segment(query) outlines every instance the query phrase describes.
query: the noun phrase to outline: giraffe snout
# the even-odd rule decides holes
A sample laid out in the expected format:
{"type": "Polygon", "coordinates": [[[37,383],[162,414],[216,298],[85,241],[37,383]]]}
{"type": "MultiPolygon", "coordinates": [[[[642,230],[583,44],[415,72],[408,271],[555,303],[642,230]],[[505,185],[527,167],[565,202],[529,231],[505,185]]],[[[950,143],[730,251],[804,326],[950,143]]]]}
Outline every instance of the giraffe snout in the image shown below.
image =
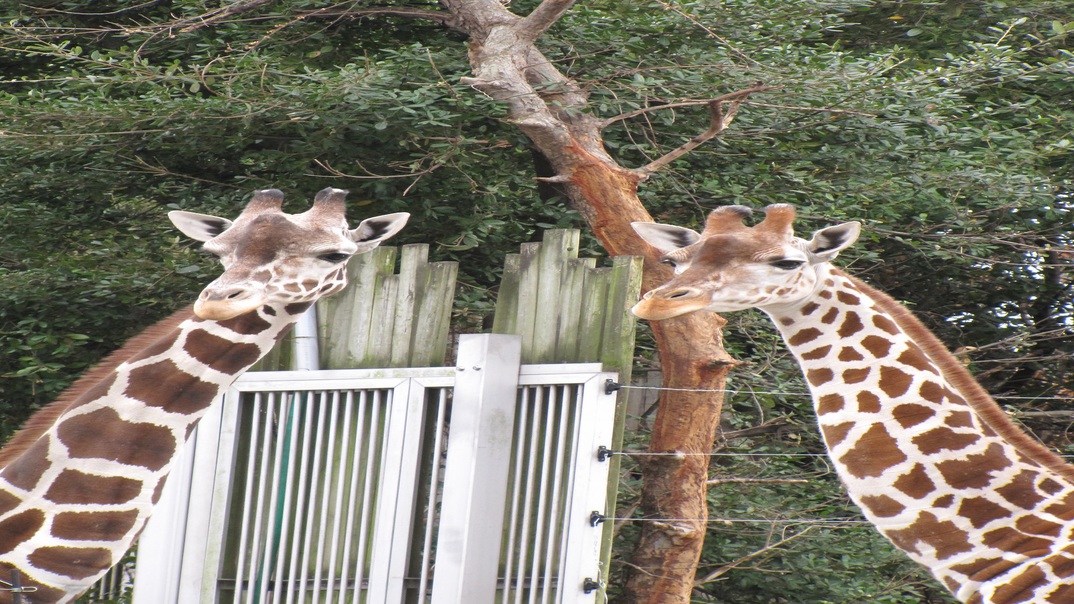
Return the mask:
{"type": "Polygon", "coordinates": [[[678,316],[706,308],[709,303],[709,299],[701,289],[687,287],[676,287],[672,288],[657,288],[646,293],[640,301],[630,311],[640,318],[648,320],[660,320],[678,316]]]}
{"type": "Polygon", "coordinates": [[[217,286],[211,283],[200,295],[194,306],[194,313],[200,318],[210,320],[225,320],[257,309],[265,303],[263,292],[257,288],[236,284],[217,286]]]}

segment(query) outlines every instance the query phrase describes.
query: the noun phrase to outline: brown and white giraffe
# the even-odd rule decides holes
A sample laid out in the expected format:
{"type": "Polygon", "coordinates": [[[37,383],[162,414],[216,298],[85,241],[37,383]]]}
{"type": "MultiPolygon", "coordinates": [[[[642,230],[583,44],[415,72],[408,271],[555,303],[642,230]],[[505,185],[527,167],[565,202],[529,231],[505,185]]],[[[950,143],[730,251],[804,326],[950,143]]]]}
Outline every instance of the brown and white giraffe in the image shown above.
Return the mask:
{"type": "Polygon", "coordinates": [[[696,311],[728,312],[756,307],[769,314],[799,362],[811,390],[819,424],[831,458],[852,499],[891,542],[928,569],[961,601],[974,604],[1074,604],[1074,468],[1017,428],[935,336],[898,303],[828,263],[857,239],[861,226],[854,221],[818,230],[808,242],[793,235],[794,207],[782,203],[767,207],[764,220],[751,228],[743,223],[751,210],[742,206],[720,207],[709,216],[703,232],[652,223],[634,223],[634,229],[676,269],[670,282],[647,293],[632,311],[643,319],[660,320],[696,311]]]}
{"type": "MultiPolygon", "coordinates": [[[[172,463],[193,428],[217,396],[276,344],[303,312],[317,300],[346,286],[346,264],[351,255],[371,250],[404,227],[409,215],[401,213],[369,218],[356,229],[349,229],[344,215],[346,190],[326,189],[317,194],[311,210],[294,216],[281,212],[283,194],[277,190],[257,191],[236,221],[188,212],[170,212],[170,219],[180,231],[204,244],[204,249],[220,258],[225,272],[202,291],[195,304],[146,330],[78,381],[53,404],[37,413],[0,453],[0,579],[7,580],[12,568],[19,570],[23,585],[38,589],[22,598],[35,604],[72,601],[120,559],[137,538],[158,499],[172,463]]],[[[11,602],[11,593],[0,590],[0,602],[11,602]]]]}

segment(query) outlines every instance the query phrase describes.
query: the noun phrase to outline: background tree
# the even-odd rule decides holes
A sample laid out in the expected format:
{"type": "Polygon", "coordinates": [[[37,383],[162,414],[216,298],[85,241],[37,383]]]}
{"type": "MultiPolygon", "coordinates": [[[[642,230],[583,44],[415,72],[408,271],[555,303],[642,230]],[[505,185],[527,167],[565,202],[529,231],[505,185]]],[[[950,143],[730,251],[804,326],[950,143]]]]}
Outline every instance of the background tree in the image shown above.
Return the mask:
{"type": "MultiPolygon", "coordinates": [[[[83,3],[41,0],[10,6],[0,29],[0,169],[0,350],[0,414],[8,431],[119,341],[190,298],[212,269],[167,231],[159,215],[169,205],[211,213],[231,213],[254,187],[281,186],[295,203],[327,184],[352,189],[352,216],[406,210],[416,214],[404,240],[433,242],[437,258],[463,261],[457,322],[473,326],[491,309],[501,255],[546,227],[588,224],[612,253],[638,250],[613,224],[587,201],[636,196],[657,220],[689,225],[716,204],[794,202],[810,226],[861,218],[868,229],[850,269],[912,305],[1000,396],[1010,408],[1052,420],[1070,395],[1071,321],[1070,17],[1062,2],[946,2],[697,2],[611,3],[517,2],[506,8],[481,2],[390,3],[241,0],[223,7],[200,1],[83,3]],[[713,125],[710,99],[756,88],[759,81],[767,91],[731,99],[741,103],[730,128],[689,153],[645,170],[713,125]],[[524,58],[533,107],[502,92],[480,65],[511,54],[524,58]],[[572,153],[591,171],[564,172],[572,153]],[[521,31],[527,37],[507,44],[494,35],[521,31]],[[549,150],[569,140],[566,159],[549,150]],[[533,179],[567,174],[569,183],[533,179]]],[[[627,571],[654,564],[627,552],[673,542],[660,571],[636,572],[630,597],[687,597],[698,554],[703,567],[692,597],[706,601],[765,602],[790,593],[801,601],[943,601],[942,593],[866,531],[850,540],[832,528],[855,519],[834,483],[810,455],[819,451],[798,377],[763,320],[743,312],[729,317],[729,351],[742,362],[729,387],[761,394],[731,396],[723,452],[779,453],[781,457],[714,457],[708,506],[719,520],[761,516],[758,524],[711,522],[701,550],[701,524],[624,523],[613,590],[624,584],[627,571]]],[[[690,481],[685,497],[698,513],[669,514],[666,482],[651,481],[646,513],[663,518],[703,518],[704,455],[627,470],[622,515],[629,515],[635,471],[690,481]]],[[[719,400],[705,393],[700,399],[663,399],[653,435],[659,449],[671,426],[704,425],[671,449],[709,453],[719,400]]],[[[1058,446],[1066,446],[1063,423],[1033,425],[1058,446]]],[[[639,363],[682,363],[642,344],[639,363]]],[[[694,358],[715,358],[718,341],[705,341],[694,358]]]]}

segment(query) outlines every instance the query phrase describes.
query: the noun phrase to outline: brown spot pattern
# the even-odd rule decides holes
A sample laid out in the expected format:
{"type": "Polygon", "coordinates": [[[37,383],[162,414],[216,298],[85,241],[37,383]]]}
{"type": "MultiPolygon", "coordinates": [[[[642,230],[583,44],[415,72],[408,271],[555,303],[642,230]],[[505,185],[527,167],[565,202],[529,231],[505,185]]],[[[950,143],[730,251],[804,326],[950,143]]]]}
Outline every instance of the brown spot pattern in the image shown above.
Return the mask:
{"type": "Polygon", "coordinates": [[[199,411],[209,406],[217,393],[217,386],[184,372],[172,360],[163,360],[156,363],[136,368],[130,372],[129,382],[124,394],[149,405],[161,407],[170,412],[186,415],[199,411]],[[161,397],[161,392],[168,392],[171,396],[161,397]]]}
{"type": "Polygon", "coordinates": [[[809,315],[813,313],[820,305],[814,302],[810,302],[802,306],[801,311],[802,315],[809,315]]]}
{"type": "Polygon", "coordinates": [[[896,368],[887,366],[880,367],[879,387],[889,396],[893,398],[901,396],[907,392],[914,377],[896,368]]]}
{"type": "Polygon", "coordinates": [[[831,349],[831,345],[826,345],[802,354],[801,357],[804,360],[817,360],[825,358],[829,355],[831,349]]]}
{"type": "Polygon", "coordinates": [[[875,358],[883,358],[887,356],[891,348],[892,344],[888,339],[877,336],[870,335],[862,339],[861,344],[863,348],[867,351],[875,358]]]}
{"type": "Polygon", "coordinates": [[[859,297],[849,292],[843,290],[839,290],[836,294],[837,300],[847,305],[854,306],[858,305],[861,301],[859,297]]]}
{"type": "Polygon", "coordinates": [[[132,466],[145,467],[155,471],[161,469],[170,462],[177,448],[178,444],[169,429],[151,424],[125,422],[112,408],[103,408],[93,412],[68,418],[59,424],[57,434],[61,442],[66,446],[71,457],[105,459],[132,466]]]}
{"type": "Polygon", "coordinates": [[[284,309],[289,315],[294,316],[299,315],[303,313],[311,306],[312,306],[313,302],[299,302],[286,305],[284,309]]]}
{"type": "Polygon", "coordinates": [[[14,461],[4,468],[1,474],[5,480],[13,486],[26,490],[31,490],[37,483],[46,470],[50,467],[51,463],[48,459],[49,438],[43,436],[14,461]]]}
{"type": "Polygon", "coordinates": [[[844,398],[838,394],[828,394],[819,398],[817,404],[817,414],[822,415],[842,410],[844,406],[844,398]]]}
{"type": "Polygon", "coordinates": [[[929,430],[913,438],[912,442],[924,455],[931,455],[946,450],[954,451],[961,450],[979,441],[981,436],[975,433],[958,433],[945,426],[929,430]]]}
{"type": "Polygon", "coordinates": [[[1044,500],[1044,496],[1039,493],[1035,487],[1039,474],[1033,471],[1023,470],[1008,484],[995,489],[1003,498],[1012,504],[1027,510],[1036,508],[1038,504],[1044,500]]]}
{"type": "Polygon", "coordinates": [[[903,428],[908,428],[928,420],[936,414],[936,411],[931,407],[914,403],[906,403],[897,406],[893,412],[893,416],[900,424],[903,428]]]}
{"type": "Polygon", "coordinates": [[[946,559],[952,556],[970,551],[972,547],[969,543],[969,535],[950,521],[941,521],[930,512],[926,511],[920,514],[914,523],[904,529],[887,531],[888,537],[901,549],[912,552],[920,553],[919,544],[923,543],[932,547],[936,552],[936,557],[941,560],[946,559]]]}
{"type": "Polygon", "coordinates": [[[134,510],[121,511],[69,512],[57,514],[53,521],[51,531],[52,535],[60,539],[77,540],[116,541],[129,532],[134,526],[138,518],[138,512],[134,510]]]}
{"type": "Polygon", "coordinates": [[[57,546],[53,547],[41,547],[28,556],[28,560],[35,567],[53,573],[76,579],[83,579],[91,577],[112,566],[112,558],[110,550],[103,548],[80,548],[57,546]]]}
{"type": "Polygon", "coordinates": [[[868,495],[861,498],[862,505],[870,510],[875,516],[882,517],[892,517],[896,516],[905,510],[905,506],[896,500],[886,495],[868,495]]]}
{"type": "Polygon", "coordinates": [[[897,325],[892,320],[885,316],[881,315],[874,315],[873,320],[874,325],[881,330],[893,335],[899,333],[900,331],[897,325]]]}
{"type": "Polygon", "coordinates": [[[825,367],[823,368],[813,369],[806,371],[806,377],[810,384],[814,386],[818,386],[831,381],[834,377],[834,375],[830,368],[825,367]]]}
{"type": "Polygon", "coordinates": [[[83,473],[72,469],[66,469],[58,476],[45,494],[45,498],[56,503],[73,503],[90,505],[97,504],[119,504],[129,502],[141,493],[141,481],[115,476],[100,476],[83,473]]]}
{"type": "Polygon", "coordinates": [[[864,390],[857,394],[858,411],[864,413],[875,413],[880,411],[881,406],[879,397],[870,391],[864,390]]]}
{"type": "Polygon", "coordinates": [[[986,487],[991,481],[993,472],[1003,469],[1011,465],[1011,461],[1006,458],[1002,446],[997,443],[993,443],[984,451],[978,454],[969,455],[965,458],[940,462],[936,464],[936,468],[943,477],[947,485],[956,490],[986,487]]]}
{"type": "Polygon", "coordinates": [[[894,487],[907,495],[916,499],[922,499],[935,491],[936,485],[929,477],[927,472],[923,466],[919,464],[915,464],[911,470],[899,477],[893,484],[894,487]]]}
{"type": "Polygon", "coordinates": [[[218,324],[237,333],[245,335],[255,335],[263,332],[271,328],[271,324],[262,318],[255,312],[249,312],[227,320],[218,322],[218,324]]]}
{"type": "Polygon", "coordinates": [[[911,347],[901,353],[897,359],[901,363],[909,366],[921,371],[936,373],[936,369],[932,363],[918,346],[911,344],[911,347]]]}
{"type": "Polygon", "coordinates": [[[847,422],[831,426],[825,425],[821,426],[822,432],[829,449],[838,445],[844,440],[849,432],[854,426],[854,422],[847,422]]]}
{"type": "Polygon", "coordinates": [[[237,374],[257,361],[261,355],[261,349],[257,345],[248,343],[234,343],[201,329],[196,329],[189,333],[184,343],[184,350],[192,357],[203,364],[226,374],[237,374]]]}
{"type": "Polygon", "coordinates": [[[788,339],[788,343],[792,346],[799,346],[815,339],[820,336],[822,332],[815,328],[807,328],[799,331],[789,338],[788,339]]]}
{"type": "Polygon", "coordinates": [[[864,368],[847,369],[842,372],[841,377],[845,384],[856,384],[865,381],[868,377],[871,370],[868,367],[864,368]]]}
{"type": "Polygon", "coordinates": [[[42,526],[45,520],[44,512],[37,509],[28,509],[3,520],[0,524],[0,554],[5,554],[11,551],[20,544],[33,536],[42,526]]]}
{"type": "Polygon", "coordinates": [[[858,314],[852,311],[848,311],[844,319],[843,323],[837,331],[840,336],[845,338],[857,333],[864,329],[864,326],[858,314]]]}
{"type": "Polygon", "coordinates": [[[852,347],[848,346],[842,348],[837,358],[842,362],[846,362],[863,360],[866,357],[852,347]]]}
{"type": "Polygon", "coordinates": [[[975,528],[980,528],[993,521],[1011,516],[1011,511],[983,497],[972,497],[963,499],[958,510],[959,515],[968,519],[975,528]]]}
{"type": "Polygon", "coordinates": [[[887,469],[906,460],[906,455],[898,448],[898,444],[882,424],[873,424],[862,436],[849,451],[843,455],[840,459],[850,474],[858,478],[879,476],[887,469]]]}
{"type": "Polygon", "coordinates": [[[822,323],[830,325],[830,324],[834,323],[839,314],[839,308],[831,307],[820,319],[822,323]]]}
{"type": "Polygon", "coordinates": [[[1045,577],[1043,571],[1035,566],[1026,567],[1022,573],[1008,580],[1002,585],[998,587],[993,595],[993,601],[1014,604],[1025,602],[1030,602],[1034,599],[1033,587],[1043,581],[1045,577]]]}

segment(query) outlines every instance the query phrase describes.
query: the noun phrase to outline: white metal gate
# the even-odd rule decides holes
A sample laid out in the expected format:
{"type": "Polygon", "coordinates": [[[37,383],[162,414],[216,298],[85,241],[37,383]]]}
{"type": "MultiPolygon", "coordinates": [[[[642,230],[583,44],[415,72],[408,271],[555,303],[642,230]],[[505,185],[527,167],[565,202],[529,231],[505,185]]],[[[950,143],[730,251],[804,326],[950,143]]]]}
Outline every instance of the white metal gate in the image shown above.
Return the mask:
{"type": "Polygon", "coordinates": [[[591,513],[606,514],[607,463],[599,460],[598,448],[610,444],[616,398],[604,386],[617,377],[594,364],[520,366],[517,336],[463,336],[456,368],[248,373],[225,396],[218,415],[203,420],[185,466],[169,482],[167,501],[141,539],[135,582],[135,604],[211,602],[260,604],[291,602],[573,603],[599,601],[600,528],[590,526],[591,513]]]}

